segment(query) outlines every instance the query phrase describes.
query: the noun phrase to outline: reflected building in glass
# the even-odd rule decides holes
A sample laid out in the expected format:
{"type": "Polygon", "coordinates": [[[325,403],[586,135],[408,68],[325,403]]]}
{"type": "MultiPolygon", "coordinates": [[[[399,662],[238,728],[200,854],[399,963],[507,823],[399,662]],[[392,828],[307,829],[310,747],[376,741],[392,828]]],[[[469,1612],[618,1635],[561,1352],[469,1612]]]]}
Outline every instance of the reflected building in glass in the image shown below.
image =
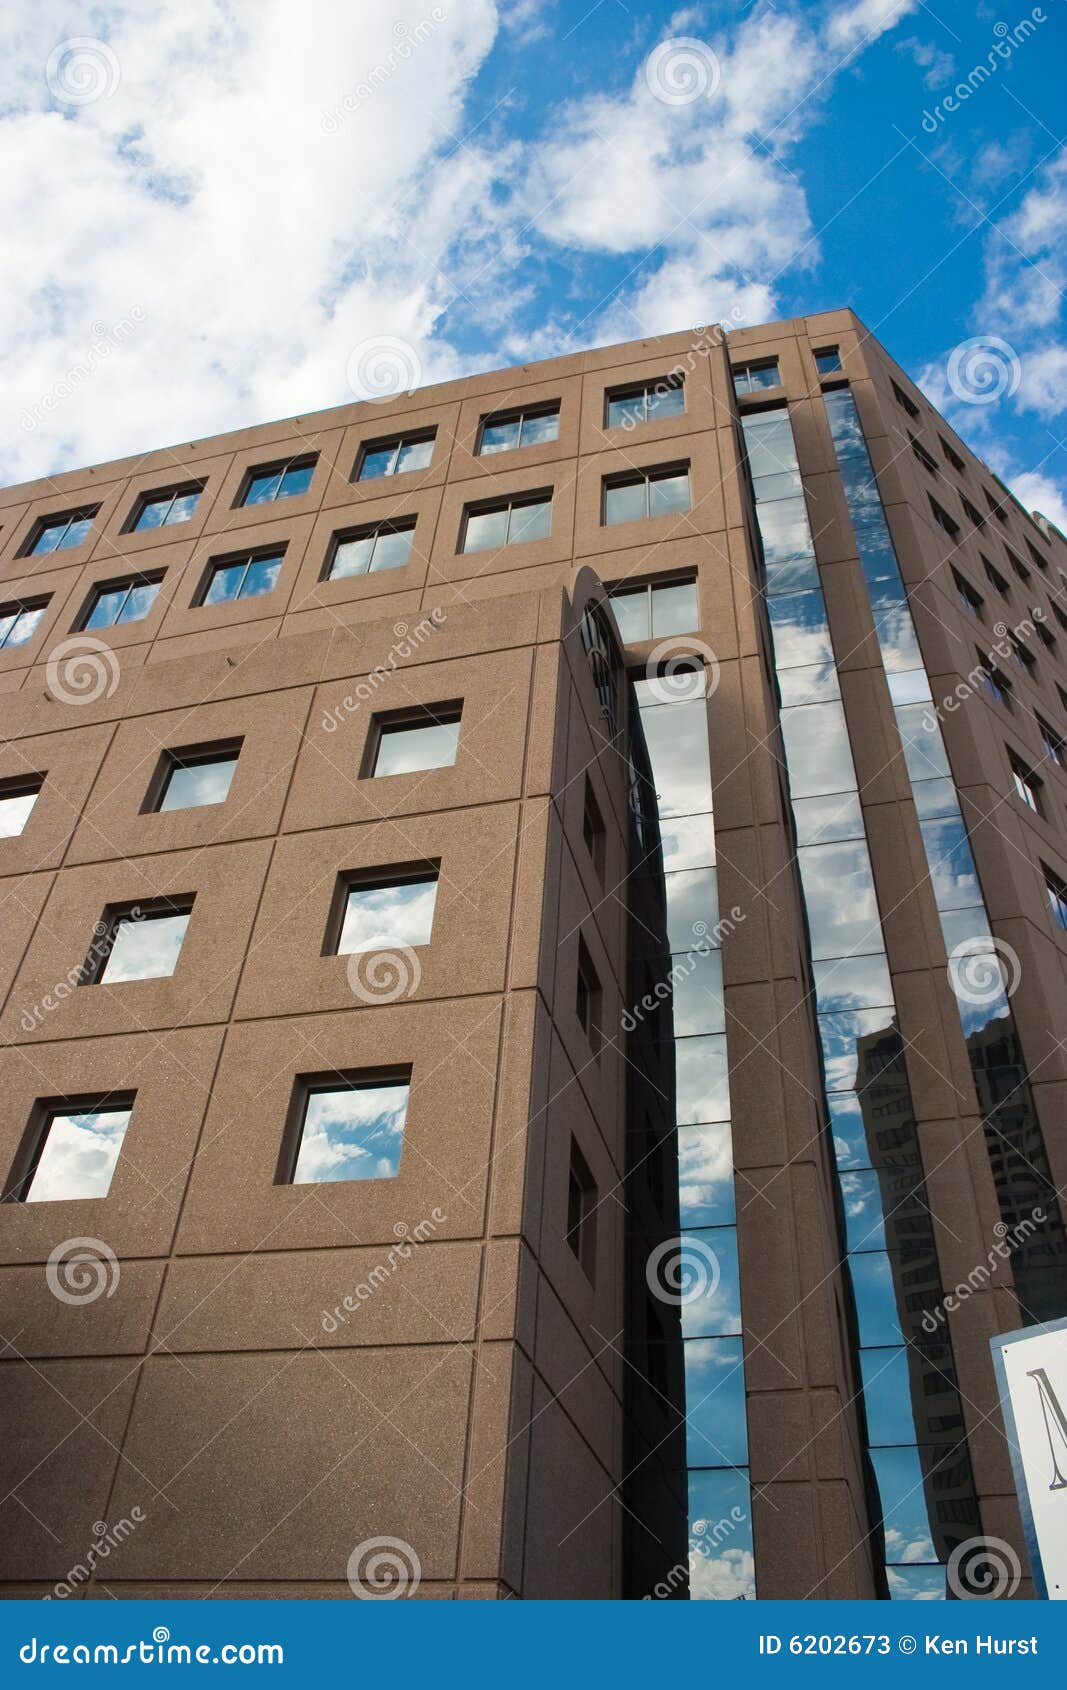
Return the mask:
{"type": "Polygon", "coordinates": [[[146,1517],[85,1579],[88,1597],[366,1595],[366,1546],[389,1540],[407,1593],[449,1599],[952,1599],[975,1588],[974,1540],[1006,1539],[1027,1567],[989,1350],[992,1335],[1067,1313],[1067,1246],[1058,1191],[1067,1187],[1067,541],[1020,505],[848,310],[725,333],[715,328],[594,350],[172,448],[0,492],[0,668],[7,716],[0,756],[0,1333],[3,1595],[46,1596],[83,1556],[96,1520],[146,1517]]]}

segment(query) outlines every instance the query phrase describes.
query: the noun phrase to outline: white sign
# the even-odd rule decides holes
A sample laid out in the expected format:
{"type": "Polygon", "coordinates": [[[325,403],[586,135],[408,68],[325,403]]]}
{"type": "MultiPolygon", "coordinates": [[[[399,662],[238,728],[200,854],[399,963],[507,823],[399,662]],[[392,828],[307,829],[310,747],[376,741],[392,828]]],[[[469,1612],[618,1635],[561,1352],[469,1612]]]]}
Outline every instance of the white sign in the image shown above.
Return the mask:
{"type": "Polygon", "coordinates": [[[999,1336],[991,1340],[1018,1493],[1037,1594],[1053,1599],[1067,1599],[1067,1319],[999,1336]]]}

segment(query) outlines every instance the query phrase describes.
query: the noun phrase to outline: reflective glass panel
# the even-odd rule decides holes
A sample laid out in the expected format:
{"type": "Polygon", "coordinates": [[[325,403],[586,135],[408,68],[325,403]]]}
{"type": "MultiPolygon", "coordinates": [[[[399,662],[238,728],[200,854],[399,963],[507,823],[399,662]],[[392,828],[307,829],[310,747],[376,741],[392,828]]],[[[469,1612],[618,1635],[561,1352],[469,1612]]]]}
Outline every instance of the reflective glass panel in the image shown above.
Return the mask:
{"type": "Polygon", "coordinates": [[[911,780],[918,782],[933,778],[951,778],[951,773],[937,720],[930,706],[916,704],[897,707],[895,712],[900,733],[908,773],[911,780]]]}
{"type": "Polygon", "coordinates": [[[692,1470],[689,1474],[689,1506],[690,1528],[689,1559],[691,1600],[753,1600],[756,1596],[748,1475],[730,1468],[692,1470]]]}
{"type": "Polygon", "coordinates": [[[647,513],[647,484],[644,480],[605,486],[604,492],[604,523],[610,525],[644,519],[647,513]]]}
{"type": "Polygon", "coordinates": [[[399,1170],[409,1090],[407,1082],[312,1091],[307,1098],[299,1149],[292,1178],[294,1184],[395,1177],[399,1170]]]}
{"type": "Polygon", "coordinates": [[[689,511],[691,504],[690,490],[688,473],[684,472],[676,475],[654,477],[650,479],[648,492],[649,500],[649,516],[654,517],[676,512],[689,511]]]}
{"type": "Polygon", "coordinates": [[[961,817],[950,816],[936,819],[923,819],[920,824],[934,895],[939,909],[964,908],[982,903],[982,897],[965,827],[961,817]]]}
{"type": "Polygon", "coordinates": [[[682,1332],[685,1337],[740,1336],[741,1330],[737,1235],[734,1226],[688,1231],[680,1237],[678,1254],[680,1266],[678,1289],[681,1305],[682,1332]]]}
{"type": "Polygon", "coordinates": [[[892,1032],[894,1009],[884,1008],[818,1016],[818,1020],[828,1091],[862,1089],[882,1068],[887,1060],[893,1060],[898,1053],[899,1035],[892,1032]],[[891,1032],[891,1043],[884,1046],[878,1035],[891,1032]]]}
{"type": "Polygon", "coordinates": [[[672,953],[689,952],[712,934],[718,921],[717,877],[714,867],[668,874],[665,878],[668,946],[672,953]]]}
{"type": "Polygon", "coordinates": [[[652,637],[658,638],[677,633],[688,632],[697,628],[699,624],[696,582],[681,582],[658,586],[653,585],[651,594],[652,608],[652,637]]]}
{"type": "Polygon", "coordinates": [[[692,951],[688,955],[672,957],[671,971],[673,986],[672,1003],[675,1037],[707,1033],[725,1032],[725,1013],[723,995],[722,957],[719,951],[692,951]]]}
{"type": "Polygon", "coordinates": [[[681,1224],[687,1227],[703,1227],[735,1224],[735,1204],[731,1130],[728,1122],[681,1126],[677,1134],[679,1170],[679,1212],[681,1224]]]}
{"type": "Polygon", "coordinates": [[[767,609],[774,642],[775,663],[779,669],[820,664],[832,664],[834,660],[821,591],[806,591],[768,598],[767,609]]]}
{"type": "Polygon", "coordinates": [[[518,445],[520,420],[517,416],[509,419],[496,422],[486,421],[482,428],[479,450],[479,455],[487,455],[500,451],[513,449],[518,445]]]}
{"type": "Polygon", "coordinates": [[[677,1120],[680,1125],[729,1120],[730,1113],[725,1035],[708,1035],[680,1038],[675,1043],[676,1093],[677,1120]]]}
{"type": "Polygon", "coordinates": [[[866,845],[861,841],[805,847],[798,851],[798,860],[807,909],[812,942],[812,958],[818,960],[883,951],[881,928],[866,845]]]}
{"type": "Polygon", "coordinates": [[[515,505],[511,508],[508,532],[508,543],[529,542],[549,537],[551,529],[551,500],[543,500],[515,505]]]}
{"type": "Polygon", "coordinates": [[[660,833],[664,872],[714,865],[716,858],[713,819],[709,814],[669,818],[661,823],[660,833]]]}
{"type": "Polygon", "coordinates": [[[821,1012],[837,1012],[893,1005],[893,999],[890,975],[884,954],[872,954],[854,958],[844,958],[814,963],[813,967],[817,1004],[821,1012]]]}
{"type": "Polygon", "coordinates": [[[641,642],[650,638],[649,611],[649,594],[646,586],[631,593],[612,593],[610,597],[612,610],[615,616],[620,638],[624,644],[641,642]]]}
{"type": "Polygon", "coordinates": [[[937,1561],[931,1534],[919,1452],[913,1447],[888,1449],[871,1449],[871,1459],[875,1469],[883,1516],[887,1562],[909,1564],[937,1561]]]}
{"type": "Polygon", "coordinates": [[[396,451],[395,473],[408,473],[428,467],[432,458],[434,443],[432,438],[413,441],[400,441],[396,451]]]}
{"type": "Polygon", "coordinates": [[[869,1440],[872,1446],[901,1446],[916,1442],[916,1431],[913,1413],[907,1349],[903,1347],[889,1349],[861,1350],[860,1357],[869,1440]]]}
{"type": "Polygon", "coordinates": [[[707,728],[707,709],[704,700],[700,699],[642,709],[642,723],[661,816],[690,815],[711,810],[711,783],[707,728]]]}
{"type": "Polygon", "coordinates": [[[459,719],[453,721],[387,725],[382,726],[373,774],[377,777],[454,765],[458,747],[459,719]]]}
{"type": "Polygon", "coordinates": [[[115,1167],[130,1117],[130,1108],[63,1114],[54,1114],[48,1123],[44,1144],[25,1195],[26,1202],[54,1201],[105,1197],[109,1190],[115,1167]]]}
{"type": "Polygon", "coordinates": [[[493,510],[469,513],[466,521],[463,550],[467,553],[503,546],[507,543],[509,512],[508,507],[493,510]]]}
{"type": "Polygon", "coordinates": [[[800,846],[854,839],[862,840],[865,836],[860,801],[854,792],[793,801],[793,810],[798,842],[800,846]]]}
{"type": "Polygon", "coordinates": [[[99,983],[111,985],[119,982],[169,976],[174,972],[189,920],[189,911],[179,913],[131,915],[120,918],[115,925],[111,944],[103,968],[98,977],[99,983]]]}
{"type": "Polygon", "coordinates": [[[885,1246],[885,1231],[881,1190],[878,1174],[872,1171],[845,1170],[840,1173],[840,1186],[845,1216],[847,1249],[851,1252],[883,1250],[885,1246]]]}
{"type": "Polygon", "coordinates": [[[779,671],[777,677],[782,706],[786,708],[840,699],[840,692],[836,669],[832,664],[824,663],[808,667],[790,668],[779,671]]]}
{"type": "Polygon", "coordinates": [[[398,947],[424,946],[430,940],[438,882],[436,876],[381,886],[353,886],[348,889],[343,924],[338,946],[338,955],[398,947]]]}
{"type": "Polygon", "coordinates": [[[234,755],[185,764],[175,764],[170,771],[158,809],[162,812],[222,803],[227,798],[238,757],[234,755]]]}
{"type": "Polygon", "coordinates": [[[893,1273],[889,1258],[884,1252],[871,1252],[850,1257],[848,1266],[853,1285],[861,1345],[866,1347],[899,1346],[903,1341],[898,1314],[893,1273]]]}
{"type": "Polygon", "coordinates": [[[856,790],[856,780],[843,708],[838,701],[781,711],[781,723],[789,774],[790,792],[795,799],[856,790]]]}
{"type": "Polygon", "coordinates": [[[5,794],[0,791],[0,838],[11,838],[21,835],[40,791],[39,787],[33,790],[5,794]]]}
{"type": "Polygon", "coordinates": [[[742,1346],[739,1339],[728,1338],[691,1338],[684,1343],[687,1461],[692,1468],[743,1466],[748,1460],[746,1412],[742,1346]]]}

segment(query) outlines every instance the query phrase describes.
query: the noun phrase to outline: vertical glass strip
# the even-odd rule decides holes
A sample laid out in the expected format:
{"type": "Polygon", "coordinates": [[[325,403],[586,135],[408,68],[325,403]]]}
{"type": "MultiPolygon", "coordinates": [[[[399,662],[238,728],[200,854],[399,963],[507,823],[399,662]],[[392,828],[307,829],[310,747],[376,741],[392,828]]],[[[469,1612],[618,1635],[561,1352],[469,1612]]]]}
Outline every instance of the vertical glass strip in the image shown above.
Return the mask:
{"type": "Polygon", "coordinates": [[[921,1314],[941,1303],[942,1293],[909,1086],[836,667],[787,406],[745,415],[743,425],[763,551],[764,585],[781,706],[780,716],[797,844],[797,862],[808,922],[827,1111],[836,1161],[849,1281],[852,1287],[869,1461],[881,1508],[889,1596],[945,1596],[945,1565],[956,1545],[979,1532],[978,1516],[948,1333],[924,1328],[921,1314]]]}
{"type": "Polygon", "coordinates": [[[693,669],[637,680],[634,687],[656,798],[666,903],[667,979],[651,981],[651,995],[670,1006],[661,1034],[673,1049],[679,1178],[679,1244],[673,1269],[680,1281],[689,1513],[689,1594],[692,1599],[752,1599],[756,1594],[752,1535],[745,1390],[720,925],[704,670],[693,669]]]}
{"type": "Polygon", "coordinates": [[[1005,970],[989,925],[986,909],[896,555],[854,398],[848,387],[825,393],[825,402],[920,825],[930,881],[941,920],[952,985],[971,1064],[995,1187],[1024,1324],[1059,1318],[1067,1312],[1067,1238],[1005,983],[1005,970]]]}

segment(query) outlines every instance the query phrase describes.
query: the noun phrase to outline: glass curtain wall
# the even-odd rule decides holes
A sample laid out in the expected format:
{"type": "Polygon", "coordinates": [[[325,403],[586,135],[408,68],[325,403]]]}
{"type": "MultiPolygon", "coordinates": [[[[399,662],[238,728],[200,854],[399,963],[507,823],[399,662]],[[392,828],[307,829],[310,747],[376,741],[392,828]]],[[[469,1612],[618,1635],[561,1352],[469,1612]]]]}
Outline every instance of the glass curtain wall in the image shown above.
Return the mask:
{"type": "Polygon", "coordinates": [[[992,935],[968,837],[882,502],[852,392],[840,387],[824,397],[922,835],[930,879],[949,956],[949,973],[969,1054],[1005,1235],[1012,1243],[1012,1268],[1024,1324],[1057,1318],[1067,1313],[1067,1251],[1061,1214],[1005,985],[1005,972],[992,935]]]}
{"type": "Polygon", "coordinates": [[[935,1599],[945,1596],[945,1566],[956,1545],[979,1531],[977,1509],[948,1332],[923,1330],[921,1313],[941,1301],[941,1286],[901,1036],[897,1019],[849,739],[788,410],[785,405],[747,414],[742,420],[762,543],[766,602],[771,634],[800,879],[809,929],[816,1010],[856,1327],[868,1450],[882,1518],[887,1585],[893,1597],[935,1599]]]}
{"type": "Polygon", "coordinates": [[[677,1132],[679,1240],[668,1270],[678,1288],[683,1346],[689,1513],[689,1594],[692,1599],[752,1599],[755,1593],[733,1163],[705,671],[694,667],[637,680],[635,693],[656,796],[666,904],[669,979],[659,987],[672,1014],[659,1021],[659,1037],[673,1044],[677,1132]]]}

